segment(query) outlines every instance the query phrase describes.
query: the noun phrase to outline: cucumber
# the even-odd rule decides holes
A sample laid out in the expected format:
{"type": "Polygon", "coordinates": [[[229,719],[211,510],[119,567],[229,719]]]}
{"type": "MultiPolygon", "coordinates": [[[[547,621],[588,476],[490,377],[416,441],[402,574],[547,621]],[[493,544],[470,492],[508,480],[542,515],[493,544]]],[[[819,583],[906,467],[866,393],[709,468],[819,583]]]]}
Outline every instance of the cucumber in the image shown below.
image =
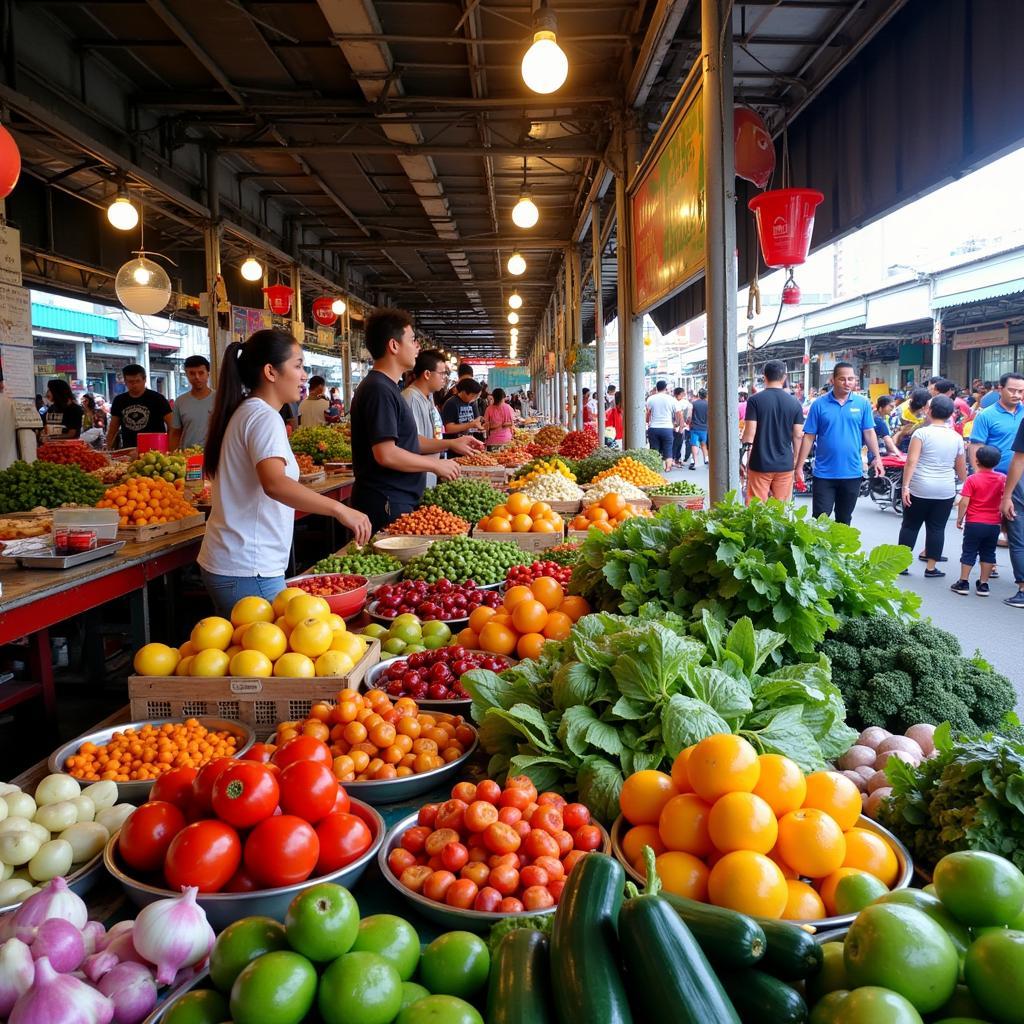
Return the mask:
{"type": "Polygon", "coordinates": [[[807,978],[819,972],[824,961],[821,947],[808,932],[793,923],[774,919],[756,918],[763,931],[767,942],[765,954],[758,966],[762,970],[782,980],[789,981],[807,978]]]}
{"type": "Polygon", "coordinates": [[[486,1024],[552,1024],[549,969],[549,943],[546,934],[534,929],[518,929],[505,935],[498,946],[492,964],[487,1000],[486,1024]]]}
{"type": "Polygon", "coordinates": [[[671,903],[658,895],[646,894],[627,900],[619,914],[619,934],[627,971],[628,989],[644,1021],[670,1021],[677,1024],[740,1024],[740,1019],[698,943],[671,903]]]}
{"type": "Polygon", "coordinates": [[[623,868],[613,857],[598,853],[592,853],[580,860],[569,874],[556,911],[551,942],[551,977],[555,980],[553,995],[558,1021],[564,1024],[632,1024],[632,1015],[619,967],[619,945],[616,934],[616,924],[622,902],[625,879],[623,868]]]}
{"type": "Polygon", "coordinates": [[[772,1024],[804,1024],[808,1019],[809,1009],[801,995],[784,982],[755,968],[733,971],[723,971],[720,977],[723,985],[744,1024],[763,1024],[769,1020],[772,1024]]]}
{"type": "Polygon", "coordinates": [[[763,929],[752,918],[729,909],[716,907],[691,900],[663,890],[660,895],[669,902],[687,925],[703,951],[716,964],[734,968],[750,967],[759,962],[764,955],[767,945],[763,929]]]}

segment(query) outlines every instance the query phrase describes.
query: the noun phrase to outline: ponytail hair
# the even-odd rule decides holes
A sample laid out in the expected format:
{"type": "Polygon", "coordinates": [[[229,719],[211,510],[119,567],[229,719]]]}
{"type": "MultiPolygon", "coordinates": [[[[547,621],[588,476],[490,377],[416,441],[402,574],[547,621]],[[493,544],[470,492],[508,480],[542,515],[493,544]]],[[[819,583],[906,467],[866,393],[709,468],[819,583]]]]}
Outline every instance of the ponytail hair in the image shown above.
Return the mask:
{"type": "Polygon", "coordinates": [[[244,343],[236,342],[229,345],[224,352],[204,452],[204,467],[210,478],[216,475],[224,436],[232,416],[242,403],[263,379],[263,370],[268,364],[280,369],[290,358],[296,341],[290,333],[279,329],[268,329],[255,332],[244,343]]]}

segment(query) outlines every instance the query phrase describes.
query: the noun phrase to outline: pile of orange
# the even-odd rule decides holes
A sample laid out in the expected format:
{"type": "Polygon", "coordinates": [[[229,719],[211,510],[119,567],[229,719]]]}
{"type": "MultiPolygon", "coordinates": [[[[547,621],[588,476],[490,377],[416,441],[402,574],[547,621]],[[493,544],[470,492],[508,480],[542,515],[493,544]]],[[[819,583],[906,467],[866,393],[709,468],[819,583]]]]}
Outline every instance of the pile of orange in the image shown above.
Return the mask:
{"type": "Polygon", "coordinates": [[[119,522],[120,527],[160,524],[176,521],[196,513],[197,509],[185,500],[180,489],[161,478],[151,478],[142,476],[131,478],[122,483],[108,489],[96,507],[117,509],[120,517],[119,522]]]}
{"type": "Polygon", "coordinates": [[[512,533],[510,532],[561,533],[563,528],[563,521],[560,515],[552,510],[548,503],[533,500],[521,492],[513,492],[504,503],[495,507],[489,515],[481,518],[477,524],[477,530],[485,532],[512,533]]]}
{"type": "Polygon", "coordinates": [[[631,826],[622,839],[622,854],[643,874],[643,847],[649,845],[655,851],[658,874],[665,888],[682,896],[756,916],[792,920],[816,920],[836,914],[835,888],[847,874],[871,874],[891,890],[900,873],[895,851],[880,834],[858,826],[861,810],[861,794],[850,780],[837,772],[819,771],[806,776],[792,760],[776,753],[759,755],[749,741],[732,734],[715,734],[680,752],[669,775],[658,771],[641,771],[625,779],[620,798],[620,809],[631,826]]]}
{"type": "Polygon", "coordinates": [[[457,635],[456,642],[468,648],[485,650],[492,653],[523,658],[537,658],[546,640],[562,640],[568,636],[573,624],[582,616],[590,613],[589,604],[582,597],[566,595],[561,585],[551,576],[535,578],[530,585],[514,585],[505,592],[503,604],[499,609],[483,606],[474,609],[469,618],[469,625],[457,635]]]}
{"type": "Polygon", "coordinates": [[[635,516],[650,517],[652,513],[648,510],[638,510],[618,493],[610,493],[592,504],[570,521],[569,530],[588,530],[592,525],[602,532],[609,533],[626,520],[635,516]]]}

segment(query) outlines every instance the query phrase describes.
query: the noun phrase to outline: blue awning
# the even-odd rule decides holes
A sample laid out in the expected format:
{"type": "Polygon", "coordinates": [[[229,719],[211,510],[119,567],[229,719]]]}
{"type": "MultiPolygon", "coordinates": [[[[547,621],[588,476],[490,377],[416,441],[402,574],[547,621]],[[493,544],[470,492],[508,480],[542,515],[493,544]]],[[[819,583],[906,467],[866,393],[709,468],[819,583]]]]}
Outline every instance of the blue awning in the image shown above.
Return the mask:
{"type": "Polygon", "coordinates": [[[31,324],[35,328],[114,339],[119,337],[118,319],[40,303],[31,303],[31,324]]]}

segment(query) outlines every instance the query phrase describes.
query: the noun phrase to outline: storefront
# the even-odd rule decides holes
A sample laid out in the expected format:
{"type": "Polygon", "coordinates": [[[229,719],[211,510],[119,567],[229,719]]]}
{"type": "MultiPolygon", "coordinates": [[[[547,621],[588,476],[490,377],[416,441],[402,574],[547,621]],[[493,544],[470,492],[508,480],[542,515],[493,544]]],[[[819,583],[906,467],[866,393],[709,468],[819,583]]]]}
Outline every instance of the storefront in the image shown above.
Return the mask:
{"type": "MultiPolygon", "coordinates": [[[[104,347],[117,343],[119,327],[117,319],[39,302],[31,302],[34,373],[37,393],[45,395],[47,381],[56,377],[68,381],[76,393],[95,391],[110,397],[107,368],[103,354],[104,347]]],[[[135,359],[138,351],[135,346],[122,346],[135,359]]],[[[125,364],[121,361],[118,368],[125,364]]]]}

